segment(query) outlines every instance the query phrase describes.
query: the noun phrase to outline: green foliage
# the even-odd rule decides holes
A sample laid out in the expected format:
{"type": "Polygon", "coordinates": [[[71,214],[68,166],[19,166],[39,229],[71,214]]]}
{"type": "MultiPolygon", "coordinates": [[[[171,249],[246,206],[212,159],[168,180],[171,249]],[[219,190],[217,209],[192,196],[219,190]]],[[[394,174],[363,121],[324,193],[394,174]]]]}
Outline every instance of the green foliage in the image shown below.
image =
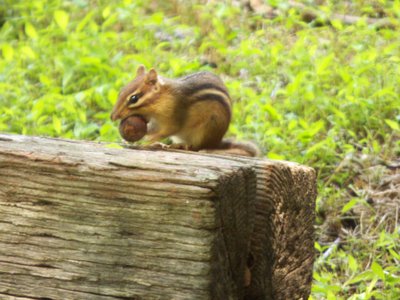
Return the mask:
{"type": "MultiPolygon", "coordinates": [[[[347,251],[339,250],[332,254],[333,257],[328,261],[324,263],[317,261],[317,269],[314,275],[315,283],[313,286],[313,299],[398,299],[400,295],[399,257],[398,246],[399,233],[395,233],[391,234],[381,230],[377,241],[362,241],[368,245],[361,245],[361,241],[352,241],[353,249],[350,249],[354,256],[347,251]],[[381,265],[378,261],[385,261],[385,266],[381,265]]],[[[322,253],[325,250],[318,244],[316,248],[322,253]]]]}
{"type": "MultiPolygon", "coordinates": [[[[201,70],[212,70],[223,77],[235,102],[233,123],[229,133],[241,139],[253,139],[260,145],[268,158],[292,160],[317,168],[319,189],[318,209],[328,207],[340,217],[344,216],[363,200],[352,198],[346,204],[344,195],[355,171],[344,167],[347,157],[359,152],[386,160],[400,155],[400,67],[400,42],[397,30],[379,29],[362,21],[348,26],[335,19],[330,25],[318,27],[304,21],[296,10],[287,8],[287,1],[267,1],[282,12],[272,20],[221,1],[209,1],[207,5],[194,1],[140,1],[32,0],[4,0],[6,5],[0,5],[0,130],[15,133],[117,142],[121,140],[116,125],[110,121],[109,115],[121,87],[132,78],[138,65],[154,66],[166,77],[175,77],[201,70]]],[[[314,276],[313,299],[398,299],[400,287],[398,232],[388,232],[381,227],[366,243],[356,238],[343,249],[335,249],[327,260],[317,265],[314,276]]],[[[351,13],[373,15],[380,10],[393,19],[400,18],[400,1],[354,1],[351,13]]],[[[349,14],[347,4],[330,1],[317,8],[328,16],[333,12],[349,14]]],[[[320,252],[326,251],[327,247],[318,245],[320,252]]]]}

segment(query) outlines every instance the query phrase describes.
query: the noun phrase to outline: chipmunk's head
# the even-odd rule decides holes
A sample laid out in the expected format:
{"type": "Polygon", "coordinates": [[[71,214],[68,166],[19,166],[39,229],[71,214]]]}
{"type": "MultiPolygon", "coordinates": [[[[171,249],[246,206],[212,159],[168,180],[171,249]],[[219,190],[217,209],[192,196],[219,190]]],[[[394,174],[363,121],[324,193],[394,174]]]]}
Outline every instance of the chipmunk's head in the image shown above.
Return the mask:
{"type": "Polygon", "coordinates": [[[160,85],[157,73],[154,69],[150,69],[147,73],[144,66],[140,65],[137,70],[135,79],[128,83],[121,91],[111,114],[111,120],[113,121],[121,119],[122,120],[132,115],[142,115],[145,117],[147,109],[157,100],[160,89],[160,85]]]}

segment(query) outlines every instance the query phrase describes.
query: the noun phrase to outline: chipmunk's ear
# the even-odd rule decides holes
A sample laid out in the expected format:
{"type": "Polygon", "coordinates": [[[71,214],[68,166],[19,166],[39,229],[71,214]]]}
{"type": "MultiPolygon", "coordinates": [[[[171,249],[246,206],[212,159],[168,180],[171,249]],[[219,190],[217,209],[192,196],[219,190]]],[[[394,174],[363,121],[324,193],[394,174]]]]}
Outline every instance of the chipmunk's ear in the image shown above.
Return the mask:
{"type": "Polygon", "coordinates": [[[144,65],[140,65],[137,70],[136,72],[136,76],[139,76],[144,75],[146,70],[145,69],[144,65]]]}
{"type": "Polygon", "coordinates": [[[146,76],[146,83],[150,84],[154,84],[153,85],[157,83],[157,80],[158,76],[156,71],[152,68],[153,69],[150,69],[146,76]]]}

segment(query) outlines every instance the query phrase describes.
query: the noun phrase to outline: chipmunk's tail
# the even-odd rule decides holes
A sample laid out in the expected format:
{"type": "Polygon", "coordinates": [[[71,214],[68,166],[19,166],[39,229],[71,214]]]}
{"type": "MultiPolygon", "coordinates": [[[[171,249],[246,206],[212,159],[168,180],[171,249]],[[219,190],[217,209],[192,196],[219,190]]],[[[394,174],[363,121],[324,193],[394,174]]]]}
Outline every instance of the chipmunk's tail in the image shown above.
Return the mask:
{"type": "Polygon", "coordinates": [[[219,146],[215,149],[204,149],[199,151],[201,152],[212,153],[216,154],[220,154],[235,155],[251,157],[261,157],[261,152],[258,146],[252,142],[248,141],[238,141],[231,139],[224,139],[219,146]]]}

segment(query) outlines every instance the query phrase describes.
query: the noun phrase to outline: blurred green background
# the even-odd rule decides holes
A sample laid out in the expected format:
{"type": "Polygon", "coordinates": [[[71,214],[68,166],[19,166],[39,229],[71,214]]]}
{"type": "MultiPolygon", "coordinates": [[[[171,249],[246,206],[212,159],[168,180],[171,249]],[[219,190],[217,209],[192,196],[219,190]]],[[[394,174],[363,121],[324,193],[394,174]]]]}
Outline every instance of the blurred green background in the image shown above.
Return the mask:
{"type": "Polygon", "coordinates": [[[398,174],[395,165],[400,155],[400,38],[399,33],[400,1],[260,1],[258,7],[247,1],[157,1],[31,0],[0,0],[0,131],[13,133],[115,142],[121,141],[116,124],[110,121],[109,115],[121,87],[133,78],[138,64],[156,68],[165,77],[177,77],[201,70],[208,70],[219,74],[226,83],[234,101],[234,116],[228,135],[255,141],[269,158],[290,160],[309,165],[317,169],[319,192],[317,211],[318,217],[316,251],[320,254],[315,267],[312,299],[400,299],[399,219],[397,214],[380,222],[384,212],[371,205],[369,191],[384,178],[398,174]],[[362,208],[368,211],[368,228],[360,231],[362,208]],[[351,24],[341,21],[337,13],[361,17],[351,24]],[[359,177],[372,167],[376,169],[371,178],[359,177]],[[381,19],[390,21],[391,26],[382,26],[381,19]],[[345,225],[350,213],[353,226],[345,225]],[[311,20],[306,16],[311,13],[318,17],[311,20]],[[332,243],[339,237],[341,243],[332,243]],[[387,170],[380,167],[393,166],[387,170]],[[323,256],[329,248],[330,254],[323,256]]]}

